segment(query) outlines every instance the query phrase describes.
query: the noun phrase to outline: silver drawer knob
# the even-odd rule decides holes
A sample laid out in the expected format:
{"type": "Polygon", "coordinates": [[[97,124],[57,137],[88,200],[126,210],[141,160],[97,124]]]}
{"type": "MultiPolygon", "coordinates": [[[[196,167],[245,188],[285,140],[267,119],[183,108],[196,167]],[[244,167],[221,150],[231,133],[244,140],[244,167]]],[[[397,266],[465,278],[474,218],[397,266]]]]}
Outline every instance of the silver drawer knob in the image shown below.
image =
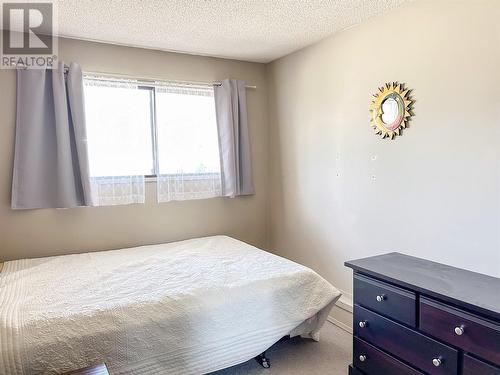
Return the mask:
{"type": "Polygon", "coordinates": [[[433,365],[437,367],[438,367],[442,364],[442,360],[439,358],[434,358],[432,361],[433,365]]]}
{"type": "Polygon", "coordinates": [[[462,325],[460,326],[458,326],[454,328],[454,331],[456,335],[460,336],[464,334],[464,326],[462,325]]]}
{"type": "Polygon", "coordinates": [[[359,327],[364,328],[367,326],[367,322],[365,321],[360,321],[359,323],[359,327]]]}
{"type": "Polygon", "coordinates": [[[359,358],[360,361],[363,362],[368,358],[364,355],[360,355],[359,358]]]}
{"type": "Polygon", "coordinates": [[[376,298],[377,301],[380,302],[384,301],[385,299],[385,295],[377,295],[376,298]]]}

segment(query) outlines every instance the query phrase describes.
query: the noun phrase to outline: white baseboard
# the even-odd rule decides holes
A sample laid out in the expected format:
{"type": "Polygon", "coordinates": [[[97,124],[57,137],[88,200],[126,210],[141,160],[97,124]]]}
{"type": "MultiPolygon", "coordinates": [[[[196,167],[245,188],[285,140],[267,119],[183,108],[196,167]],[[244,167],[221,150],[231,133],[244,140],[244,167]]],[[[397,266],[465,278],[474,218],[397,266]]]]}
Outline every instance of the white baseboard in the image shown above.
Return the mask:
{"type": "Polygon", "coordinates": [[[345,331],[351,334],[353,334],[353,330],[351,326],[345,324],[339,320],[330,315],[329,317],[328,315],[327,321],[331,323],[345,331]]]}
{"type": "Polygon", "coordinates": [[[352,314],[353,310],[352,295],[344,292],[342,292],[342,295],[332,309],[327,319],[331,323],[351,334],[353,333],[352,324],[352,314]]]}
{"type": "Polygon", "coordinates": [[[337,302],[336,305],[337,306],[342,309],[351,313],[353,312],[353,308],[352,295],[342,291],[342,295],[337,302]]]}

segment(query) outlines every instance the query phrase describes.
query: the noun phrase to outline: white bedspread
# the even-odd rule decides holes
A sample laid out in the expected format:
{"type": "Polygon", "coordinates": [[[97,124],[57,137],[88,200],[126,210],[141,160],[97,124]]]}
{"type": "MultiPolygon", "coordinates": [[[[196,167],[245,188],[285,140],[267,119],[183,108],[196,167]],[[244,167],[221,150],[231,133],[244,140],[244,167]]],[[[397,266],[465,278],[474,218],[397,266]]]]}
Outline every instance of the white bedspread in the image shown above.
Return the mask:
{"type": "Polygon", "coordinates": [[[166,244],[119,250],[7,262],[0,276],[0,374],[40,374],[61,372],[105,361],[113,374],[203,374],[243,362],[259,354],[288,333],[303,333],[296,330],[297,326],[305,327],[313,336],[319,330],[333,304],[340,295],[339,291],[310,269],[228,237],[216,236],[166,244]]]}

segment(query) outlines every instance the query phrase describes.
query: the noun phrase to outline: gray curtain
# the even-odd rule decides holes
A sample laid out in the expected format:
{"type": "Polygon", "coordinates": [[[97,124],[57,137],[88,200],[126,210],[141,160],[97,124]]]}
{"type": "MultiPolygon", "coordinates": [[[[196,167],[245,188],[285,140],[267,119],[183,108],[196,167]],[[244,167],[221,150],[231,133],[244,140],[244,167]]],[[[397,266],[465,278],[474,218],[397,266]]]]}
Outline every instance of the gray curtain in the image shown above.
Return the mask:
{"type": "Polygon", "coordinates": [[[215,86],[214,90],[220,154],[221,164],[222,186],[222,195],[232,197],[242,195],[249,195],[254,194],[254,189],[252,179],[251,163],[247,119],[246,96],[245,82],[237,80],[225,79],[220,86],[215,86]]]}
{"type": "Polygon", "coordinates": [[[64,71],[64,65],[61,61],[56,69],[20,69],[17,73],[17,107],[15,152],[12,189],[12,208],[17,209],[52,208],[67,208],[91,205],[91,195],[87,149],[84,110],[83,81],[81,68],[76,64],[71,64],[66,75],[64,71]]]}

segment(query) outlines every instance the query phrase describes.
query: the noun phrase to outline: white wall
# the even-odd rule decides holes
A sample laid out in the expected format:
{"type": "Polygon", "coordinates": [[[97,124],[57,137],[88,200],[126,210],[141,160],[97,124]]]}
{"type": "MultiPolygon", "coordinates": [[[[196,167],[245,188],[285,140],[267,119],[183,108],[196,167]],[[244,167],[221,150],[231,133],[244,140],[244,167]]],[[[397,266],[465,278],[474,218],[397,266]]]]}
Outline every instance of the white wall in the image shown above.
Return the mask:
{"type": "Polygon", "coordinates": [[[14,211],[10,209],[10,202],[15,125],[15,72],[11,70],[0,70],[0,84],[2,95],[0,106],[0,260],[4,260],[116,248],[171,241],[193,237],[216,234],[227,234],[261,247],[266,245],[266,213],[268,178],[267,155],[268,145],[266,72],[264,64],[251,63],[125,47],[65,39],[60,39],[59,53],[62,60],[79,62],[85,71],[107,72],[145,77],[157,77],[176,80],[215,81],[230,77],[245,80],[250,84],[258,86],[256,90],[247,90],[250,141],[252,149],[253,175],[256,192],[254,196],[231,199],[225,198],[156,204],[156,192],[154,184],[147,184],[146,204],[125,206],[84,208],[65,210],[44,210],[14,211]]]}
{"type": "Polygon", "coordinates": [[[279,254],[310,266],[344,291],[351,293],[351,271],[342,266],[344,261],[391,251],[397,251],[500,277],[499,201],[500,185],[500,1],[425,1],[421,0],[408,4],[277,61],[268,66],[269,82],[271,187],[270,228],[270,247],[279,254]],[[390,81],[405,82],[413,91],[415,115],[408,130],[394,141],[382,140],[369,125],[369,102],[379,86],[390,81]]]}

